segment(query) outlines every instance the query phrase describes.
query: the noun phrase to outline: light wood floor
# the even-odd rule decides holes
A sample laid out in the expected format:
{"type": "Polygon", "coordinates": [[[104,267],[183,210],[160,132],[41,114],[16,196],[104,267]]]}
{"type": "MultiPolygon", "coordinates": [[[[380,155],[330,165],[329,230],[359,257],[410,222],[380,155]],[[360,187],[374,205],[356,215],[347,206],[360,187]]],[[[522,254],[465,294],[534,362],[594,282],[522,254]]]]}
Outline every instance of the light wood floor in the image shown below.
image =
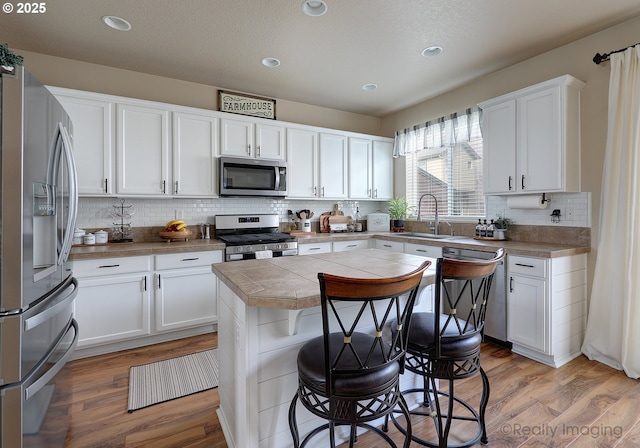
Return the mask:
{"type": "MultiPolygon", "coordinates": [[[[558,369],[553,369],[491,344],[484,344],[482,363],[491,381],[491,395],[487,415],[490,447],[631,447],[640,447],[640,383],[602,364],[580,357],[558,369]]],[[[127,414],[129,367],[216,347],[218,338],[215,334],[195,337],[139,349],[70,362],[66,379],[69,383],[69,396],[65,398],[69,412],[70,428],[66,435],[65,448],[145,447],[221,448],[226,446],[215,410],[219,404],[217,388],[127,414]]],[[[476,376],[457,383],[456,391],[472,403],[479,402],[480,378],[476,376]]],[[[357,446],[369,448],[387,446],[366,434],[360,437],[357,446]]],[[[414,433],[430,434],[432,425],[431,421],[414,423],[414,433]]],[[[390,431],[396,441],[402,440],[396,429],[390,431]]]]}

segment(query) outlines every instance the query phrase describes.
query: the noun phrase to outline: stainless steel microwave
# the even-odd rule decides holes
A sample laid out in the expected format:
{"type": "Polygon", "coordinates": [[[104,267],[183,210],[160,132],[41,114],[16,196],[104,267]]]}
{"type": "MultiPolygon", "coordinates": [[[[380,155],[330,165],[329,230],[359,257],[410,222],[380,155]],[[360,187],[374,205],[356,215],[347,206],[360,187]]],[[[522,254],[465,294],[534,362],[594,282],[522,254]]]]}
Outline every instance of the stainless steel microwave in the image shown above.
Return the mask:
{"type": "Polygon", "coordinates": [[[219,192],[220,196],[254,196],[283,197],[287,195],[287,169],[286,162],[279,160],[274,160],[228,157],[220,157],[220,188],[219,192]]]}

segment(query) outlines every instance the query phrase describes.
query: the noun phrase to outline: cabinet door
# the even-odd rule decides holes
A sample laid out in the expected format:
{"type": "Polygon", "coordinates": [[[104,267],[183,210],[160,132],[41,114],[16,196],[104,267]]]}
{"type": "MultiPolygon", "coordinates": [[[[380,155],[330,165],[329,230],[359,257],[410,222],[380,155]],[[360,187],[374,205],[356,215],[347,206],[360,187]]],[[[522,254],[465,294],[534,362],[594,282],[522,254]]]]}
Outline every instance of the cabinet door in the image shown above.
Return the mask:
{"type": "Polygon", "coordinates": [[[546,310],[545,280],[541,279],[510,275],[509,280],[509,290],[507,298],[507,336],[509,341],[519,344],[544,353],[548,352],[547,345],[546,310]]]}
{"type": "Polygon", "coordinates": [[[482,122],[483,130],[483,171],[484,194],[497,193],[515,192],[517,182],[515,169],[516,165],[516,104],[515,99],[484,109],[482,122]]]}
{"type": "Polygon", "coordinates": [[[253,157],[253,151],[252,145],[253,139],[253,123],[249,121],[224,118],[220,120],[220,128],[221,140],[220,153],[225,156],[248,157],[253,157]]]}
{"type": "Polygon", "coordinates": [[[126,104],[117,104],[118,131],[117,154],[118,173],[117,194],[166,195],[171,194],[171,180],[169,176],[169,111],[162,109],[126,104]]]}
{"type": "Polygon", "coordinates": [[[217,191],[216,184],[216,151],[218,138],[217,133],[218,119],[212,116],[174,112],[173,117],[173,177],[172,194],[178,196],[205,196],[210,197],[216,195],[217,191]]]}
{"type": "Polygon", "coordinates": [[[286,155],[285,144],[285,134],[284,127],[276,125],[257,123],[255,126],[255,157],[262,158],[284,160],[286,155]]]}
{"type": "Polygon", "coordinates": [[[125,340],[150,334],[150,288],[149,275],[139,273],[112,276],[85,278],[78,279],[79,287],[75,303],[75,315],[80,327],[79,335],[78,348],[125,340]]]}
{"type": "Polygon", "coordinates": [[[154,277],[155,289],[155,314],[156,332],[161,332],[204,325],[217,322],[218,311],[217,286],[217,278],[211,271],[211,267],[188,268],[157,272],[154,277]]]}
{"type": "Polygon", "coordinates": [[[304,129],[288,128],[286,144],[287,148],[288,180],[288,197],[293,198],[315,198],[317,191],[317,132],[304,129]]]}
{"type": "Polygon", "coordinates": [[[373,140],[372,153],[372,198],[380,200],[388,200],[393,198],[393,183],[394,179],[393,156],[393,142],[387,141],[373,140]]]}
{"type": "Polygon", "coordinates": [[[70,117],[73,124],[72,144],[77,170],[79,195],[94,196],[110,195],[114,192],[115,135],[114,114],[115,107],[113,102],[70,96],[56,96],[70,117]]]}
{"type": "Polygon", "coordinates": [[[518,152],[517,156],[518,170],[517,189],[526,192],[539,192],[562,191],[563,185],[564,162],[561,131],[560,87],[553,87],[545,90],[527,95],[519,99],[517,105],[518,152]]]}
{"type": "Polygon", "coordinates": [[[372,197],[372,143],[370,139],[354,138],[348,138],[349,148],[348,159],[349,199],[368,199],[372,197]]]}
{"type": "Polygon", "coordinates": [[[345,136],[334,134],[320,133],[319,138],[319,177],[320,197],[341,199],[347,197],[347,142],[345,136]]]}

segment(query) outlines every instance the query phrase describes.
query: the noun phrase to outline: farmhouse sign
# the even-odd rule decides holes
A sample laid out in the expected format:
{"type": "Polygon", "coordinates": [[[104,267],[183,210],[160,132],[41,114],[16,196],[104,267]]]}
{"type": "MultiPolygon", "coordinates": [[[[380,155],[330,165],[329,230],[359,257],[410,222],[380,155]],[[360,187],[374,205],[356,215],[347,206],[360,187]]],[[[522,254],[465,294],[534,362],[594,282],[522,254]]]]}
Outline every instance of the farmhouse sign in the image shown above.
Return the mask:
{"type": "Polygon", "coordinates": [[[275,99],[262,98],[238,93],[219,90],[219,109],[220,111],[271,119],[275,119],[275,107],[276,103],[275,99]]]}

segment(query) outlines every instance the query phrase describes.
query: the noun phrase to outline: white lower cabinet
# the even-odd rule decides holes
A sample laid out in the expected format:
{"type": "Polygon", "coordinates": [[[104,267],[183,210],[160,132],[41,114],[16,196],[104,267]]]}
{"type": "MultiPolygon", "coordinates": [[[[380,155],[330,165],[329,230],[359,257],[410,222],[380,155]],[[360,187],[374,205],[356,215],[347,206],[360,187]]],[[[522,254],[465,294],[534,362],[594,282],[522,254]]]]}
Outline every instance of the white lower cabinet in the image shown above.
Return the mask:
{"type": "Polygon", "coordinates": [[[77,261],[73,263],[74,274],[78,280],[79,288],[75,303],[75,315],[80,327],[78,346],[79,357],[111,352],[198,334],[213,330],[218,320],[218,279],[211,271],[211,263],[222,262],[222,250],[150,256],[122,257],[77,261]]]}
{"type": "Polygon", "coordinates": [[[217,278],[211,271],[211,264],[221,262],[223,258],[221,250],[220,251],[202,252],[160,255],[155,256],[156,268],[154,275],[155,305],[155,332],[162,332],[214,323],[218,318],[217,278]]]}
{"type": "Polygon", "coordinates": [[[400,242],[375,239],[375,248],[389,251],[398,252],[404,252],[404,243],[400,242]]]}
{"type": "Polygon", "coordinates": [[[79,261],[74,263],[74,273],[78,280],[79,288],[75,303],[75,315],[79,325],[79,333],[78,348],[115,342],[149,335],[151,331],[150,304],[151,295],[150,274],[150,259],[146,256],[79,261]]]}
{"type": "Polygon", "coordinates": [[[583,339],[586,322],[586,254],[548,259],[509,255],[507,259],[508,280],[507,303],[507,336],[509,341],[513,343],[513,351],[551,366],[558,367],[579,355],[583,339]]]}
{"type": "Polygon", "coordinates": [[[365,249],[369,248],[369,240],[354,240],[350,241],[333,241],[332,252],[341,252],[361,249],[365,249]]]}
{"type": "Polygon", "coordinates": [[[306,255],[324,253],[328,253],[332,252],[332,242],[322,242],[318,243],[298,244],[298,255],[306,255]]]}

